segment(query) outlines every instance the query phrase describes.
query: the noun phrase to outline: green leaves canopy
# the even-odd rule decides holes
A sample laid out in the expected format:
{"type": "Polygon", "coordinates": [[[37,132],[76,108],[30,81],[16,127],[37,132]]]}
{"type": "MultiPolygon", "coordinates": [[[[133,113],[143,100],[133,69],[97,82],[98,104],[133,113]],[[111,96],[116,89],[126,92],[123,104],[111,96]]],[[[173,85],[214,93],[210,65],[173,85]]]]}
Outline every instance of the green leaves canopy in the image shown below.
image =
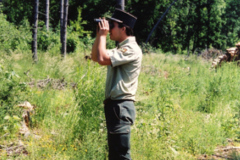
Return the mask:
{"type": "MultiPolygon", "coordinates": [[[[171,9],[164,19],[160,23],[151,38],[150,43],[156,47],[160,48],[164,51],[173,51],[177,53],[187,53],[183,50],[188,50],[192,53],[198,50],[213,47],[221,49],[226,49],[226,47],[233,46],[239,40],[240,30],[239,10],[240,4],[240,0],[179,0],[173,5],[171,9]]],[[[161,16],[172,2],[172,0],[126,0],[126,10],[139,18],[134,29],[138,42],[144,42],[153,27],[161,16]]],[[[70,0],[69,13],[69,21],[77,21],[79,18],[78,7],[82,7],[82,20],[87,21],[84,25],[85,30],[93,30],[92,36],[95,36],[95,27],[92,19],[114,12],[115,0],[108,1],[104,0],[83,0],[79,1],[75,0],[70,0]]],[[[4,12],[7,16],[8,20],[18,25],[25,19],[31,21],[32,13],[32,0],[3,0],[4,8],[4,12]]],[[[58,0],[50,0],[50,22],[54,29],[59,23],[59,11],[60,5],[58,0]]],[[[44,20],[45,0],[40,0],[40,9],[41,13],[39,19],[44,20]]]]}

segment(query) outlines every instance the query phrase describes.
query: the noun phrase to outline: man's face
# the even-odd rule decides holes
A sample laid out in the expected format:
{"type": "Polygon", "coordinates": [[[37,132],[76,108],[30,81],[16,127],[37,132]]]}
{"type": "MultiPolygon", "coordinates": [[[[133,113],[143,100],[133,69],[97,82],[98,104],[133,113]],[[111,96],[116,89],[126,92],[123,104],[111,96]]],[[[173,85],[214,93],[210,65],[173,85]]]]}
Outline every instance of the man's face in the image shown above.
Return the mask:
{"type": "Polygon", "coordinates": [[[114,26],[111,30],[110,28],[110,39],[115,41],[119,41],[121,39],[122,33],[122,28],[120,28],[118,27],[118,23],[113,21],[112,22],[114,26]]]}

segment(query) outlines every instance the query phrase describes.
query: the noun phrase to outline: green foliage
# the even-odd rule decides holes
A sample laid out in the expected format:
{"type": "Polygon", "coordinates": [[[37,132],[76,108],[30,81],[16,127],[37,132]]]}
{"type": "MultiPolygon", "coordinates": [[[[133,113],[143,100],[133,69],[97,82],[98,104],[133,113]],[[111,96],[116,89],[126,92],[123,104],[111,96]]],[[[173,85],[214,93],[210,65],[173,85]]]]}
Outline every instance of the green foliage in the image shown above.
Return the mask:
{"type": "Polygon", "coordinates": [[[88,21],[82,20],[82,8],[80,7],[78,7],[78,16],[76,21],[70,21],[70,27],[68,27],[68,31],[69,35],[67,37],[67,50],[69,53],[77,51],[79,51],[79,48],[83,48],[85,50],[86,48],[90,48],[88,45],[92,46],[93,42],[90,36],[91,32],[92,31],[85,31],[83,25],[86,25],[88,21]]]}
{"type": "MultiPolygon", "coordinates": [[[[227,138],[239,141],[239,131],[240,103],[238,99],[239,95],[239,80],[240,78],[239,69],[234,63],[230,64],[225,64],[217,70],[209,70],[211,64],[196,57],[185,57],[168,53],[168,55],[158,54],[145,54],[139,79],[139,86],[135,104],[137,112],[136,122],[132,127],[131,151],[133,159],[158,159],[160,156],[163,159],[196,159],[200,154],[212,155],[216,147],[227,145],[227,138]]],[[[29,63],[31,60],[31,54],[23,53],[20,57],[16,58],[17,53],[10,57],[5,59],[2,64],[5,68],[1,68],[1,76],[5,79],[12,76],[11,69],[15,70],[21,78],[21,82],[27,82],[33,79],[44,79],[47,77],[57,79],[63,79],[69,86],[62,90],[54,90],[50,88],[31,88],[30,94],[21,91],[19,87],[15,87],[14,92],[8,92],[8,97],[15,97],[8,100],[16,102],[24,99],[35,105],[34,113],[31,118],[34,121],[32,130],[37,132],[41,137],[38,141],[33,138],[21,139],[26,145],[26,150],[35,153],[23,158],[32,159],[37,159],[41,157],[60,159],[106,159],[108,154],[106,136],[107,136],[103,105],[106,72],[106,68],[99,65],[93,62],[85,60],[83,54],[77,52],[68,56],[63,61],[59,55],[55,56],[48,52],[43,54],[39,54],[39,62],[36,64],[29,63]],[[28,76],[22,73],[29,70],[28,76]]],[[[7,105],[1,105],[0,107],[11,106],[8,112],[1,112],[1,133],[9,132],[12,136],[18,129],[19,119],[21,116],[13,104],[7,105]]],[[[9,85],[6,80],[1,80],[0,85],[1,89],[9,85]]],[[[18,136],[14,136],[8,140],[17,141],[18,136]]],[[[16,81],[20,79],[15,77],[16,81]]]]}
{"type": "Polygon", "coordinates": [[[5,133],[9,133],[9,132],[13,133],[19,130],[21,126],[20,123],[21,118],[17,117],[19,116],[13,115],[12,117],[8,115],[4,117],[3,129],[5,133]]]}
{"type": "MultiPolygon", "coordinates": [[[[68,28],[67,48],[68,52],[75,52],[62,61],[59,55],[60,49],[59,12],[59,2],[55,0],[51,1],[52,29],[47,32],[43,21],[44,17],[40,15],[38,34],[39,63],[32,65],[31,61],[30,44],[32,40],[30,24],[31,6],[30,1],[13,1],[5,0],[4,7],[4,12],[7,16],[0,14],[0,91],[0,133],[15,133],[19,128],[19,119],[21,111],[14,106],[23,100],[27,100],[36,105],[35,113],[32,117],[34,121],[34,129],[41,130],[39,134],[52,137],[38,140],[25,140],[27,150],[35,154],[29,154],[27,158],[32,159],[46,158],[59,159],[106,159],[107,155],[106,129],[103,110],[104,89],[106,69],[90,61],[85,61],[82,53],[90,51],[94,40],[88,30],[96,30],[92,19],[108,14],[113,11],[114,2],[94,0],[82,1],[70,1],[69,17],[71,21],[68,28]],[[61,91],[46,88],[46,89],[33,88],[29,90],[24,82],[46,78],[65,79],[70,86],[61,91]],[[70,83],[77,84],[73,90],[70,83]],[[29,71],[29,76],[24,75],[25,71],[29,71]],[[4,53],[12,53],[11,57],[4,53]],[[17,24],[17,27],[11,23],[17,24]]],[[[139,78],[139,86],[136,105],[138,115],[135,124],[132,128],[132,155],[133,159],[191,159],[196,159],[197,155],[204,154],[211,155],[217,146],[227,145],[227,137],[239,142],[240,126],[239,83],[240,75],[235,63],[225,64],[217,70],[209,70],[210,64],[192,56],[188,58],[168,53],[167,55],[157,54],[145,54],[141,74],[139,78]]],[[[172,51],[176,53],[187,54],[187,49],[192,53],[197,50],[208,47],[225,48],[237,42],[240,34],[238,10],[240,1],[236,0],[188,0],[177,2],[157,28],[152,37],[149,44],[142,44],[143,53],[154,52],[160,52],[155,46],[165,51],[172,51]]],[[[135,32],[139,43],[144,41],[152,28],[168,6],[169,2],[161,0],[152,0],[144,1],[136,0],[126,2],[126,9],[138,17],[135,32]]],[[[107,49],[115,48],[115,42],[110,40],[108,35],[107,49]]],[[[40,10],[44,8],[44,4],[40,4],[40,10]]]]}
{"type": "Polygon", "coordinates": [[[8,52],[16,50],[21,51],[30,49],[30,45],[29,44],[31,41],[31,37],[29,24],[27,21],[23,21],[23,23],[18,27],[8,22],[3,14],[0,14],[0,35],[1,33],[0,40],[0,50],[3,51],[8,52]]]}
{"type": "Polygon", "coordinates": [[[157,49],[148,43],[146,44],[147,43],[142,43],[141,46],[142,52],[145,53],[155,53],[156,50],[157,49]]]}
{"type": "Polygon", "coordinates": [[[37,39],[38,49],[42,50],[43,51],[48,51],[54,48],[60,48],[61,43],[60,42],[60,34],[59,30],[56,30],[55,32],[50,29],[48,32],[45,26],[45,24],[42,20],[41,22],[40,20],[39,25],[41,29],[38,29],[38,35],[37,39]]]}
{"type": "Polygon", "coordinates": [[[81,37],[85,34],[89,34],[92,32],[90,31],[85,31],[83,27],[83,25],[86,25],[87,23],[87,21],[86,20],[82,20],[82,8],[80,7],[78,7],[78,16],[76,21],[70,21],[71,28],[72,27],[73,27],[75,31],[79,34],[79,37],[81,37]]]}
{"type": "Polygon", "coordinates": [[[81,40],[83,39],[87,39],[85,41],[90,42],[90,41],[87,40],[90,39],[89,36],[84,37],[81,39],[79,36],[79,33],[73,30],[75,29],[72,27],[68,27],[67,40],[67,51],[68,53],[72,53],[80,50],[84,50],[85,47],[84,42],[84,40],[81,40]]]}
{"type": "MultiPolygon", "coordinates": [[[[138,116],[140,121],[136,123],[136,133],[143,136],[141,143],[136,143],[135,145],[145,149],[155,141],[162,141],[166,145],[157,145],[156,148],[169,148],[165,146],[171,146],[170,150],[164,149],[166,153],[160,153],[163,157],[171,159],[175,151],[179,153],[183,151],[193,155],[206,154],[212,154],[216,145],[225,145],[227,140],[223,137],[231,137],[238,140],[239,130],[239,100],[236,100],[239,86],[237,85],[239,76],[237,64],[226,64],[216,72],[209,70],[209,65],[194,58],[184,60],[184,58],[179,59],[175,56],[170,55],[165,58],[155,55],[145,56],[143,64],[142,73],[140,77],[140,83],[145,87],[139,92],[140,99],[146,95],[148,96],[148,99],[142,100],[136,104],[138,106],[138,116]],[[144,133],[149,135],[144,137],[144,133]],[[215,139],[210,137],[214,135],[215,139]],[[152,75],[147,78],[148,74],[152,75]],[[143,119],[149,119],[146,121],[143,119]],[[171,148],[175,150],[173,152],[171,148]]],[[[149,153],[151,150],[142,149],[141,152],[145,152],[149,153]]],[[[155,154],[151,159],[155,159],[159,154],[155,154]]]]}
{"type": "Polygon", "coordinates": [[[19,109],[13,106],[15,105],[23,100],[22,95],[27,91],[27,87],[25,83],[20,83],[20,79],[18,75],[12,70],[11,69],[7,70],[0,64],[0,86],[1,90],[0,95],[0,106],[1,110],[0,115],[0,123],[3,125],[0,125],[0,133],[5,132],[11,132],[16,130],[19,128],[19,124],[15,121],[17,120],[18,121],[20,119],[17,119],[13,117],[13,119],[10,117],[15,115],[15,117],[18,115],[20,116],[19,109]]]}
{"type": "Polygon", "coordinates": [[[14,24],[18,25],[24,21],[26,19],[28,19],[30,23],[32,19],[32,14],[31,14],[33,9],[33,5],[32,0],[20,0],[16,1],[10,0],[2,0],[3,6],[3,13],[7,15],[7,20],[14,23],[14,24]]]}
{"type": "MultiPolygon", "coordinates": [[[[177,1],[172,7],[167,15],[162,20],[150,39],[149,43],[153,46],[159,48],[165,52],[171,51],[172,53],[185,54],[194,53],[195,51],[213,47],[220,49],[226,49],[226,47],[233,46],[238,41],[240,33],[239,20],[239,11],[240,1],[236,0],[187,0],[183,1],[177,1]]],[[[115,1],[110,2],[101,0],[76,1],[70,0],[69,3],[69,26],[73,28],[72,31],[76,31],[78,35],[82,38],[87,34],[91,34],[92,37],[95,37],[95,24],[92,19],[111,15],[114,10],[115,1]]],[[[140,44],[145,41],[150,32],[159,19],[169,6],[171,2],[163,0],[150,0],[142,1],[136,0],[134,1],[126,1],[126,10],[138,17],[134,30],[137,40],[140,44]]],[[[4,6],[3,13],[7,15],[7,20],[17,25],[21,23],[27,18],[30,23],[32,20],[32,2],[29,0],[22,0],[16,1],[4,0],[3,4],[4,6]]],[[[55,0],[52,0],[50,7],[50,24],[54,31],[57,28],[59,23],[59,1],[55,0]]],[[[72,35],[68,34],[72,37],[69,40],[68,47],[71,53],[77,50],[76,46],[79,42],[76,42],[75,34],[72,35]]],[[[45,3],[40,3],[39,10],[44,13],[45,7],[45,3]]],[[[39,14],[39,19],[43,21],[45,18],[43,14],[39,14]]],[[[49,44],[48,40],[46,44],[49,44]]],[[[14,47],[15,43],[12,44],[14,47]]]]}
{"type": "Polygon", "coordinates": [[[107,36],[107,42],[106,47],[107,49],[111,49],[116,48],[116,42],[111,40],[110,37],[109,33],[107,36]]]}
{"type": "Polygon", "coordinates": [[[75,94],[76,100],[78,104],[77,110],[75,110],[75,113],[78,118],[74,123],[73,134],[72,138],[79,137],[79,139],[84,141],[85,137],[89,137],[87,141],[83,142],[85,144],[84,149],[85,147],[88,151],[86,156],[81,153],[77,155],[78,159],[102,159],[106,158],[104,154],[98,152],[99,149],[103,152],[106,151],[106,143],[102,144],[95,144],[91,142],[97,141],[101,143],[105,141],[105,134],[101,134],[101,130],[106,129],[104,123],[103,105],[104,95],[105,78],[103,78],[102,73],[102,68],[97,65],[93,65],[90,61],[84,66],[76,67],[76,71],[79,78],[77,88],[77,90],[75,90],[75,94]],[[98,134],[98,136],[94,136],[94,134],[98,134]],[[103,124],[102,126],[99,124],[103,124]]]}

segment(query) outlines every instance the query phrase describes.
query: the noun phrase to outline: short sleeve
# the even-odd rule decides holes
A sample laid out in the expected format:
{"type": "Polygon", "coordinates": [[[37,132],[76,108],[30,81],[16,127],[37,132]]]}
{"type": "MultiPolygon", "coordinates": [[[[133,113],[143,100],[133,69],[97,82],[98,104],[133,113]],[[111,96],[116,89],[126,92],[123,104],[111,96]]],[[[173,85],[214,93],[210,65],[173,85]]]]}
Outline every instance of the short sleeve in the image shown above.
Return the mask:
{"type": "Polygon", "coordinates": [[[133,51],[134,50],[128,47],[122,47],[118,49],[117,48],[110,50],[107,51],[108,54],[111,60],[112,66],[113,67],[119,66],[133,61],[137,59],[137,57],[136,53],[133,51]]]}

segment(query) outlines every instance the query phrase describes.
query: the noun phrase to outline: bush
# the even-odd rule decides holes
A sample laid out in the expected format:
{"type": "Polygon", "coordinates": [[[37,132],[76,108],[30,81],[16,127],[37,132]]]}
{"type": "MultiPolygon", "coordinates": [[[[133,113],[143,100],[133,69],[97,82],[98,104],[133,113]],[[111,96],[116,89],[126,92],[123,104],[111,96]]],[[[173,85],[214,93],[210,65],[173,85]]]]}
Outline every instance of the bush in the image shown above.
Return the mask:
{"type": "MultiPolygon", "coordinates": [[[[3,124],[3,125],[0,126],[0,133],[4,131],[7,132],[9,131],[7,125],[4,125],[4,122],[6,122],[6,120],[10,121],[11,118],[6,118],[6,116],[9,116],[10,117],[14,115],[20,115],[19,109],[13,107],[16,105],[16,104],[23,100],[21,95],[28,90],[26,84],[22,83],[19,83],[19,76],[12,70],[4,70],[3,65],[2,67],[0,63],[0,86],[1,90],[0,95],[0,106],[1,110],[0,115],[0,124],[3,124]]],[[[11,123],[6,123],[9,124],[13,124],[11,123]]],[[[13,127],[8,127],[11,128],[13,127]]]]}
{"type": "Polygon", "coordinates": [[[143,53],[155,53],[156,52],[156,48],[155,48],[148,43],[146,44],[147,43],[143,43],[139,46],[141,47],[143,53]]]}
{"type": "Polygon", "coordinates": [[[29,23],[25,20],[21,25],[17,27],[7,21],[5,16],[2,14],[0,14],[0,50],[8,52],[11,50],[28,50],[30,49],[30,45],[29,45],[32,39],[31,36],[29,23]]]}
{"type": "Polygon", "coordinates": [[[45,25],[43,21],[42,20],[39,24],[39,25],[41,29],[38,30],[38,38],[37,36],[38,44],[38,49],[42,50],[43,51],[47,51],[55,47],[60,48],[61,45],[60,40],[60,35],[58,30],[58,28],[56,32],[54,32],[50,29],[51,30],[47,31],[45,25]]]}
{"type": "Polygon", "coordinates": [[[67,36],[67,52],[70,53],[74,52],[78,49],[77,48],[80,44],[80,40],[77,33],[75,32],[70,32],[72,31],[68,32],[69,34],[67,36]]]}

